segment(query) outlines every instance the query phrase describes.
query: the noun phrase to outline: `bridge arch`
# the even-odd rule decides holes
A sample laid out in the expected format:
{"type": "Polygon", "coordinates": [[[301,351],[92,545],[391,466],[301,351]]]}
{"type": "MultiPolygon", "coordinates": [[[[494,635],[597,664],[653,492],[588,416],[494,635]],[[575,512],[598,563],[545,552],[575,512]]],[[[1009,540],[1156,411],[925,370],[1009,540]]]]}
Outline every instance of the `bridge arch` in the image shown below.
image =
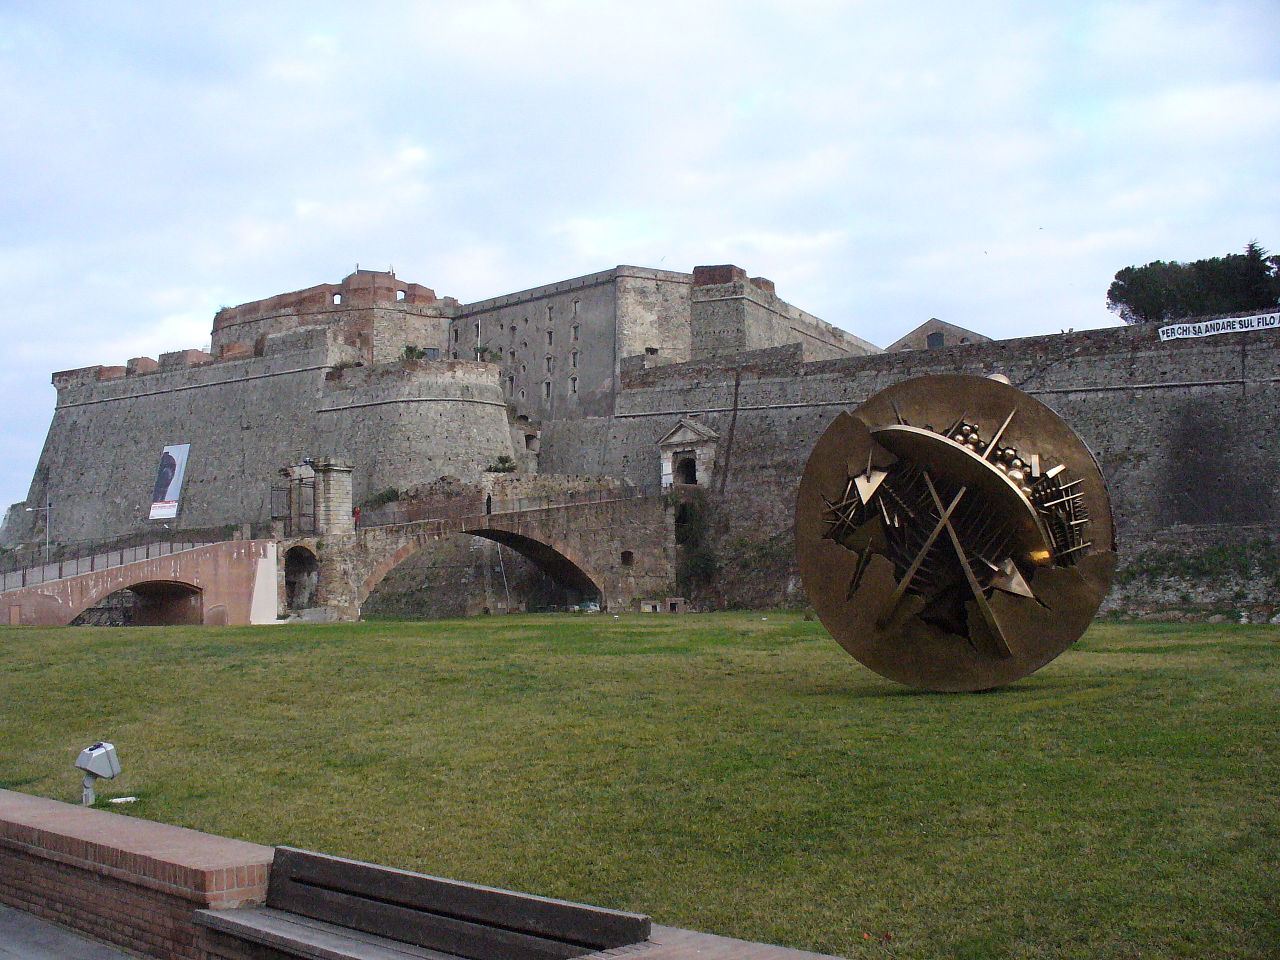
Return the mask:
{"type": "MultiPolygon", "coordinates": [[[[604,592],[598,579],[586,571],[581,561],[572,549],[563,549],[527,535],[498,527],[478,526],[457,531],[462,535],[483,538],[508,548],[519,554],[568,593],[574,602],[593,601],[604,605],[604,592]]],[[[379,584],[396,568],[439,541],[415,538],[406,541],[376,564],[360,586],[356,602],[362,607],[379,584]]]]}
{"type": "Polygon", "coordinates": [[[204,591],[196,585],[179,580],[157,579],[146,579],[125,585],[113,585],[112,589],[98,595],[82,606],[71,620],[71,624],[115,623],[138,626],[184,625],[198,625],[205,622],[204,591]],[[91,615],[93,611],[103,611],[112,608],[125,611],[122,619],[95,620],[91,615]]]}

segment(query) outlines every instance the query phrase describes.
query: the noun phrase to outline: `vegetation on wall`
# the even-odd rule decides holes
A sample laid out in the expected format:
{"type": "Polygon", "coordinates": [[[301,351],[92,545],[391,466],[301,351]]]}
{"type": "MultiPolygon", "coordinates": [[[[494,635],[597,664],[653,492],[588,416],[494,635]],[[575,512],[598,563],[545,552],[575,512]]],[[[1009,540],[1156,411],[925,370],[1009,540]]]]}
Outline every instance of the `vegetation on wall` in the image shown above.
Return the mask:
{"type": "Polygon", "coordinates": [[[718,570],[718,560],[708,541],[708,507],[704,491],[698,489],[672,496],[675,509],[675,539],[678,550],[675,578],[677,591],[681,596],[692,597],[706,591],[715,580],[718,570]]]}
{"type": "Polygon", "coordinates": [[[1198,260],[1189,263],[1155,261],[1140,267],[1128,266],[1117,272],[1107,294],[1108,309],[1130,324],[1162,322],[1190,317],[1207,316],[1254,310],[1271,310],[1280,305],[1280,256],[1272,256],[1255,242],[1249,242],[1243,253],[1198,260]]]}
{"type": "Polygon", "coordinates": [[[367,498],[359,505],[362,510],[371,510],[399,500],[401,495],[399,490],[394,487],[389,487],[367,498]]]}
{"type": "Polygon", "coordinates": [[[515,472],[518,466],[512,457],[504,454],[499,456],[485,468],[486,472],[499,473],[508,473],[515,472]]]}
{"type": "Polygon", "coordinates": [[[1117,571],[1114,579],[1117,584],[1125,584],[1144,579],[1166,580],[1175,578],[1193,580],[1267,580],[1280,589],[1280,545],[1265,541],[1251,541],[1235,544],[1218,546],[1192,553],[1169,550],[1153,550],[1137,555],[1117,571]]]}

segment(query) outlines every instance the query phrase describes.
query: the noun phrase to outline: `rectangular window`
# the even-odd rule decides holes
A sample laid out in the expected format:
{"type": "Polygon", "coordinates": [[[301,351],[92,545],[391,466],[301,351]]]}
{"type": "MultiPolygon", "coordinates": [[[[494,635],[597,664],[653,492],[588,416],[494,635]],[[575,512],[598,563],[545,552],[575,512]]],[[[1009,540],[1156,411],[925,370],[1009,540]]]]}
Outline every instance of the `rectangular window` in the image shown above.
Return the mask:
{"type": "Polygon", "coordinates": [[[546,333],[547,343],[548,347],[553,345],[553,331],[549,330],[546,333]]]}
{"type": "Polygon", "coordinates": [[[544,398],[550,398],[551,394],[551,385],[550,381],[544,381],[543,386],[543,392],[544,398]]]}

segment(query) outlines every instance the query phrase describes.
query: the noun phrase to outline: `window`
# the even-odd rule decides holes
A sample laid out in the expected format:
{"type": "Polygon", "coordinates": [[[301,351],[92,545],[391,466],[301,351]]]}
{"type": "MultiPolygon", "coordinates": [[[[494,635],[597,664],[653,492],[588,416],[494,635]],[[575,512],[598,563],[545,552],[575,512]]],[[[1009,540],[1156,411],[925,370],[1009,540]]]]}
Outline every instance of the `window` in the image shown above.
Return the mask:
{"type": "Polygon", "coordinates": [[[406,290],[398,290],[396,296],[396,300],[400,302],[405,301],[406,297],[406,290]]]}
{"type": "Polygon", "coordinates": [[[656,356],[659,352],[659,348],[655,347],[645,347],[645,354],[651,356],[656,356]]]}
{"type": "Polygon", "coordinates": [[[456,350],[451,353],[451,358],[455,360],[459,359],[458,358],[458,353],[456,350]]]}
{"type": "Polygon", "coordinates": [[[569,383],[570,387],[570,393],[576,395],[578,391],[578,379],[575,375],[575,377],[570,377],[569,383]]]}
{"type": "Polygon", "coordinates": [[[514,338],[516,331],[516,327],[513,323],[509,328],[509,335],[514,338]]]}
{"type": "Polygon", "coordinates": [[[514,366],[515,362],[516,355],[514,350],[510,350],[508,354],[509,363],[514,366]]]}
{"type": "Polygon", "coordinates": [[[551,385],[550,381],[543,381],[543,398],[549,399],[551,395],[551,385]]]}
{"type": "Polygon", "coordinates": [[[632,566],[634,562],[634,555],[633,551],[627,550],[621,551],[620,562],[622,566],[632,566]]]}
{"type": "Polygon", "coordinates": [[[572,318],[576,321],[579,311],[579,307],[580,301],[575,298],[572,302],[572,318]]]}
{"type": "Polygon", "coordinates": [[[528,342],[523,340],[522,340],[519,348],[523,351],[528,349],[528,342]]]}
{"type": "Polygon", "coordinates": [[[553,372],[554,362],[553,357],[548,356],[545,358],[545,362],[546,372],[549,374],[553,372]]]}
{"type": "Polygon", "coordinates": [[[571,329],[571,340],[575,342],[579,340],[579,333],[580,329],[579,325],[575,323],[571,329]]]}
{"type": "Polygon", "coordinates": [[[926,338],[926,345],[928,349],[937,349],[944,346],[944,333],[937,331],[928,334],[926,338]]]}
{"type": "Polygon", "coordinates": [[[506,384],[508,392],[513,392],[514,388],[514,376],[509,375],[506,379],[506,384]]]}
{"type": "Polygon", "coordinates": [[[579,354],[576,350],[571,352],[570,357],[571,363],[571,367],[576,368],[578,367],[578,362],[579,354]]]}
{"type": "Polygon", "coordinates": [[[423,359],[430,361],[438,360],[440,352],[438,348],[433,348],[429,347],[423,349],[423,359]]]}
{"type": "Polygon", "coordinates": [[[546,330],[546,341],[548,346],[552,346],[553,344],[554,335],[552,330],[546,330]]]}
{"type": "Polygon", "coordinates": [[[526,396],[526,392],[522,389],[519,392],[519,399],[523,401],[524,400],[526,396]]]}
{"type": "Polygon", "coordinates": [[[527,373],[527,365],[524,363],[520,363],[520,373],[527,373]]]}
{"type": "Polygon", "coordinates": [[[692,453],[677,454],[674,472],[676,483],[693,485],[697,483],[696,459],[692,453]]]}
{"type": "Polygon", "coordinates": [[[342,302],[342,294],[338,293],[332,294],[332,303],[335,305],[340,305],[342,302]]]}
{"type": "Polygon", "coordinates": [[[457,344],[459,341],[459,331],[456,327],[452,331],[452,337],[453,343],[457,344]]]}

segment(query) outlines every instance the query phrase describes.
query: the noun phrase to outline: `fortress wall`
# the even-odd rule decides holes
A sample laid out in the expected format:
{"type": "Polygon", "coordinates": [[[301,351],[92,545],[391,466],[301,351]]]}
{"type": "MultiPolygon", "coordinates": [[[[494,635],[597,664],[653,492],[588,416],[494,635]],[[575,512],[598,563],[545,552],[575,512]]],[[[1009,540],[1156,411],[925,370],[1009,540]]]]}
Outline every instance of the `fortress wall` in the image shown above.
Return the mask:
{"type": "Polygon", "coordinates": [[[793,343],[804,344],[806,359],[825,359],[880,352],[874,345],[835,327],[777,297],[772,281],[762,278],[747,278],[744,270],[731,265],[696,267],[692,276],[691,319],[694,357],[709,357],[770,348],[793,343]]]}
{"type": "Polygon", "coordinates": [[[313,411],[315,449],[353,464],[353,496],[355,504],[391,486],[401,490],[448,475],[472,482],[501,455],[514,456],[496,365],[453,360],[438,362],[404,362],[343,370],[340,377],[328,381],[313,411]]]}
{"type": "MultiPolygon", "coordinates": [[[[802,364],[796,346],[743,356],[740,366],[710,361],[655,368],[634,374],[619,397],[617,417],[597,449],[578,453],[640,484],[659,478],[658,440],[683,416],[695,415],[720,435],[715,489],[728,472],[723,509],[729,538],[789,537],[795,488],[813,443],[835,414],[900,379],[934,373],[1004,374],[1066,418],[1093,450],[1110,484],[1123,555],[1167,543],[1209,543],[1237,536],[1240,528],[1275,531],[1280,525],[1274,438],[1280,432],[1280,338],[1272,331],[1160,343],[1154,327],[1130,327],[802,364]],[[737,419],[729,452],[736,368],[741,370],[737,419]]],[[[574,473],[575,465],[562,456],[558,468],[574,473]]]]}
{"type": "Polygon", "coordinates": [[[374,363],[390,362],[399,358],[406,346],[411,345],[421,349],[433,348],[439,351],[438,359],[448,358],[448,318],[437,308],[403,308],[395,306],[382,306],[370,310],[370,357],[374,363]]]}
{"type": "Polygon", "coordinates": [[[514,412],[535,420],[608,414],[613,404],[617,307],[615,288],[616,271],[607,271],[463,306],[449,329],[449,350],[461,359],[471,359],[477,346],[490,348],[489,360],[500,362],[503,391],[514,412]],[[577,378],[577,392],[573,393],[573,377],[577,378]],[[551,372],[547,371],[547,358],[551,359],[551,372]],[[543,384],[550,383],[549,397],[543,384]]]}
{"type": "Polygon", "coordinates": [[[657,349],[657,356],[677,361],[689,360],[691,354],[690,297],[690,278],[688,274],[633,268],[619,268],[616,287],[618,326],[617,359],[644,354],[650,349],[657,349]]]}
{"type": "Polygon", "coordinates": [[[266,356],[193,367],[174,367],[135,377],[70,383],[59,390],[58,401],[27,501],[43,504],[47,492],[52,503],[51,536],[60,541],[102,539],[161,524],[147,520],[157,465],[163,446],[188,442],[191,446],[178,523],[181,527],[212,527],[235,522],[268,519],[272,468],[295,462],[314,452],[309,413],[330,362],[323,331],[312,331],[312,336],[291,335],[295,349],[266,356]]]}
{"type": "MultiPolygon", "coordinates": [[[[473,363],[400,363],[371,367],[351,366],[353,352],[323,329],[313,327],[270,337],[265,356],[191,366],[162,366],[147,374],[100,380],[104,367],[55,374],[60,386],[57,405],[27,502],[43,505],[47,493],[52,503],[50,535],[57,541],[106,539],[162,525],[147,519],[158,460],[164,445],[188,443],[191,447],[177,521],[165,521],[176,530],[269,520],[270,490],[280,468],[314,455],[351,459],[357,500],[368,492],[430,480],[444,474],[473,477],[498,455],[512,453],[504,408],[493,366],[473,363]]],[[[25,530],[7,535],[25,539],[43,532],[43,515],[30,513],[25,530]]]]}

